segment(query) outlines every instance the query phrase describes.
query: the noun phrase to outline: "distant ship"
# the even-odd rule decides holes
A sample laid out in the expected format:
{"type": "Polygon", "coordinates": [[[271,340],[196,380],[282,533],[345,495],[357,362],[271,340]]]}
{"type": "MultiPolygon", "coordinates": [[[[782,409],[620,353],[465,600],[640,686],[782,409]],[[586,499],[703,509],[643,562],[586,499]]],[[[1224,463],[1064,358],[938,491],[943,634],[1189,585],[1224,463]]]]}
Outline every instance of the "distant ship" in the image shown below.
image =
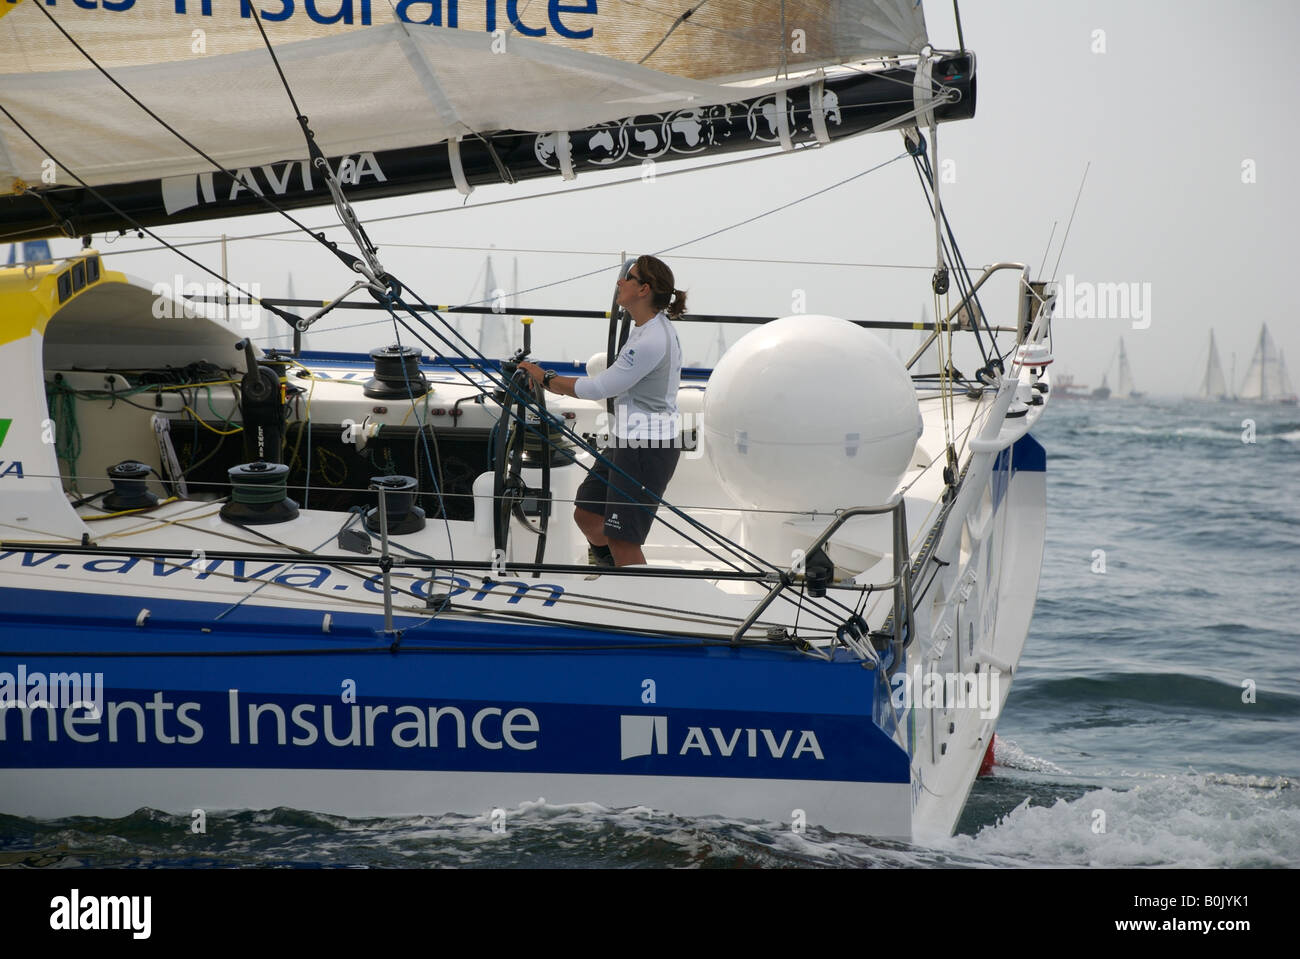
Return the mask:
{"type": "Polygon", "coordinates": [[[1058,399],[1067,400],[1079,400],[1088,399],[1090,395],[1089,388],[1081,384],[1076,384],[1073,377],[1067,374],[1057,374],[1052,383],[1052,396],[1058,399]]]}

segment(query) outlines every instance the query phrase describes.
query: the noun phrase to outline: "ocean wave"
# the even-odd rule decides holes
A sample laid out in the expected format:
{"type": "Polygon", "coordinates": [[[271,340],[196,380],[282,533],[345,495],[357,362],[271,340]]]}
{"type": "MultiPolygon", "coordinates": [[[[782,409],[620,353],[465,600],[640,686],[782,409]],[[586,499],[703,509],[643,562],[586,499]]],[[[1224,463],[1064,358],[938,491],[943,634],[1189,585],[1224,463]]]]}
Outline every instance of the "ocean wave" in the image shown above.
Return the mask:
{"type": "Polygon", "coordinates": [[[1256,778],[1190,774],[1151,778],[1130,789],[1098,788],[1075,799],[1057,799],[1050,805],[1035,805],[1029,797],[996,822],[972,835],[958,835],[934,845],[939,849],[1000,864],[1038,866],[1232,868],[1294,868],[1300,865],[1300,792],[1287,779],[1268,783],[1243,781],[1256,778]]]}
{"type": "MultiPolygon", "coordinates": [[[[1072,704],[1085,704],[1102,710],[1117,703],[1136,703],[1153,710],[1175,707],[1198,717],[1216,713],[1238,715],[1243,706],[1241,685],[1207,677],[1177,672],[1136,671],[1132,672],[1103,672],[1088,676],[1042,677],[1018,684],[1015,690],[1017,708],[1046,706],[1058,711],[1072,704]]],[[[1256,701],[1249,706],[1254,717],[1300,716],[1300,696],[1270,688],[1256,690],[1256,701]]],[[[1128,712],[1109,718],[1105,716],[1079,717],[1075,715],[1060,728],[1075,728],[1081,725],[1135,725],[1149,722],[1148,716],[1128,712]]]]}
{"type": "Polygon", "coordinates": [[[540,798],[513,808],[476,815],[398,817],[354,820],[291,809],[208,815],[206,834],[192,835],[189,818],[144,809],[121,819],[76,819],[53,824],[39,833],[19,839],[9,831],[11,817],[0,817],[0,834],[12,837],[0,845],[0,866],[153,868],[158,867],[404,868],[415,867],[532,868],[696,868],[985,866],[981,859],[899,842],[832,833],[812,825],[799,832],[786,823],[764,823],[713,817],[687,819],[645,807],[610,809],[595,803],[551,804],[540,798]]]}

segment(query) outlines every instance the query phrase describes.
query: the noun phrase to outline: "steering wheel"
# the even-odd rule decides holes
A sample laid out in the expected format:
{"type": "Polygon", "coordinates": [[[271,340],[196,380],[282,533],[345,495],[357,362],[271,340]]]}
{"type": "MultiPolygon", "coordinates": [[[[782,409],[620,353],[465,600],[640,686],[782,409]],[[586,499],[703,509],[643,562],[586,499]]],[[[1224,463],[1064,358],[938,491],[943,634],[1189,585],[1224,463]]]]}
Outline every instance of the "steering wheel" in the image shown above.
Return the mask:
{"type": "MultiPolygon", "coordinates": [[[[543,560],[551,510],[551,452],[547,430],[545,391],[524,372],[515,366],[524,356],[517,354],[513,361],[503,365],[503,370],[514,366],[510,381],[511,388],[503,398],[501,416],[498,422],[494,461],[494,510],[493,519],[494,549],[505,551],[508,542],[512,516],[538,537],[535,562],[540,564],[543,560]],[[540,442],[541,488],[529,489],[522,476],[526,445],[531,440],[540,442]],[[538,513],[535,521],[525,513],[524,506],[530,495],[537,499],[538,513]],[[530,414],[528,400],[541,410],[541,416],[530,414]]],[[[540,576],[540,571],[534,571],[534,577],[540,576]]]]}

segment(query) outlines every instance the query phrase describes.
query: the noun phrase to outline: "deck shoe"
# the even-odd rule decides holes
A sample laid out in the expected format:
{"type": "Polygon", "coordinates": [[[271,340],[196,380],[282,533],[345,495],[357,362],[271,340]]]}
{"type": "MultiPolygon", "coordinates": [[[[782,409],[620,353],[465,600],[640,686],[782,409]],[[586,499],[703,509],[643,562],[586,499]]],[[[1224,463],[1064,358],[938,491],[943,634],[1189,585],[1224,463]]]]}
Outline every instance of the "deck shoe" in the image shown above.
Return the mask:
{"type": "Polygon", "coordinates": [[[612,567],[616,566],[611,552],[608,546],[603,546],[589,545],[588,556],[589,564],[595,566],[612,567]]]}

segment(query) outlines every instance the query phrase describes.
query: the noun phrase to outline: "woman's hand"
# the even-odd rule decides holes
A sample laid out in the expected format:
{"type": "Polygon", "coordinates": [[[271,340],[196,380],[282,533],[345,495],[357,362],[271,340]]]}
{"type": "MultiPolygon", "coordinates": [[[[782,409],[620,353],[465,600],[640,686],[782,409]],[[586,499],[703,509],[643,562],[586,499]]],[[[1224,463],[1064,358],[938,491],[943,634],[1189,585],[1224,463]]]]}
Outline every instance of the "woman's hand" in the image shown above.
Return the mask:
{"type": "Polygon", "coordinates": [[[526,371],[535,384],[542,384],[544,376],[544,372],[541,367],[534,363],[523,361],[518,364],[519,368],[526,371]]]}

